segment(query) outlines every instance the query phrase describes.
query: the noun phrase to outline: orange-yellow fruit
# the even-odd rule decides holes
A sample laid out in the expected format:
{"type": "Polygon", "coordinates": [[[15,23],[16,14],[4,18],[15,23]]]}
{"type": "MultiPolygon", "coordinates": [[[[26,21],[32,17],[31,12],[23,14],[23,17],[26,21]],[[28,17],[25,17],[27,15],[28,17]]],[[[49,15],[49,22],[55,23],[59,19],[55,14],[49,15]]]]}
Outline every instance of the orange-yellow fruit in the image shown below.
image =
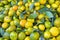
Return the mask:
{"type": "Polygon", "coordinates": [[[11,20],[12,19],[8,16],[7,15],[4,19],[4,22],[10,22],[11,20]]]}
{"type": "Polygon", "coordinates": [[[56,27],[52,27],[50,30],[50,32],[52,35],[53,36],[57,36],[59,33],[59,29],[56,27]]]}
{"type": "Polygon", "coordinates": [[[6,29],[8,27],[8,23],[3,23],[2,26],[2,28],[6,29]]]}
{"type": "Polygon", "coordinates": [[[45,30],[45,26],[43,25],[39,25],[39,29],[43,31],[45,30]]]}
{"type": "Polygon", "coordinates": [[[13,10],[15,10],[15,12],[18,8],[18,6],[13,6],[13,10]]]}
{"type": "Polygon", "coordinates": [[[46,0],[40,0],[40,4],[45,4],[46,2],[46,0]]]}
{"type": "Polygon", "coordinates": [[[26,22],[25,27],[26,28],[31,28],[33,25],[33,23],[31,22],[26,22]]]}
{"type": "Polygon", "coordinates": [[[21,26],[24,27],[26,23],[26,20],[21,20],[20,23],[21,26]]]}

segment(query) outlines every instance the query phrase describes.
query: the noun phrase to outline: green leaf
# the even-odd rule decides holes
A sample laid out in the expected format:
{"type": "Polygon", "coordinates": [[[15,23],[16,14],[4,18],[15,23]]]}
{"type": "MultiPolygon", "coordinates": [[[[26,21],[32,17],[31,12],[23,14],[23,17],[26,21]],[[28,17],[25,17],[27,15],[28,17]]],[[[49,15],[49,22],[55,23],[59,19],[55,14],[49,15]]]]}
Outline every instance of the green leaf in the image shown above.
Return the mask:
{"type": "Polygon", "coordinates": [[[38,2],[40,0],[34,0],[34,2],[38,2]]]}
{"type": "Polygon", "coordinates": [[[45,40],[45,38],[41,36],[39,39],[40,40],[45,40]]]}
{"type": "Polygon", "coordinates": [[[4,14],[0,14],[0,21],[3,21],[5,15],[4,14]]]}
{"type": "Polygon", "coordinates": [[[28,0],[23,0],[23,3],[26,3],[27,1],[28,0]]]}
{"type": "Polygon", "coordinates": [[[0,28],[0,33],[3,37],[4,31],[4,29],[0,28]]]}
{"type": "Polygon", "coordinates": [[[3,36],[3,38],[9,39],[10,34],[7,32],[5,32],[3,36]]]}
{"type": "Polygon", "coordinates": [[[50,18],[54,17],[52,13],[53,12],[47,11],[45,13],[48,18],[50,18]]]}
{"type": "Polygon", "coordinates": [[[45,7],[43,8],[42,8],[39,10],[37,11],[40,13],[42,13],[50,9],[47,8],[45,7]]]}
{"type": "Polygon", "coordinates": [[[35,13],[30,14],[28,18],[33,19],[35,19],[38,15],[37,16],[36,11],[33,12],[35,13]]]}
{"type": "Polygon", "coordinates": [[[32,3],[29,8],[31,11],[34,7],[34,3],[32,3]]]}
{"type": "Polygon", "coordinates": [[[24,14],[27,12],[25,11],[21,13],[19,17],[22,19],[24,19],[24,14]]]}

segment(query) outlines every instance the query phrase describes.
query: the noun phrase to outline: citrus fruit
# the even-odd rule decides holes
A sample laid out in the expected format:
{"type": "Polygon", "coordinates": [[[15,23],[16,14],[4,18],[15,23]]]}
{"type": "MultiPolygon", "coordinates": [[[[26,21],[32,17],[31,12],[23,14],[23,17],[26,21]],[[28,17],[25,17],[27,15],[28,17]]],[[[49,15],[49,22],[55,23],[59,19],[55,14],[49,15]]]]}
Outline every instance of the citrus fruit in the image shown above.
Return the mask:
{"type": "Polygon", "coordinates": [[[50,38],[51,36],[50,32],[49,31],[45,31],[47,32],[44,32],[44,38],[50,38]]]}
{"type": "Polygon", "coordinates": [[[52,27],[50,30],[50,32],[52,35],[53,36],[57,36],[59,33],[59,29],[56,27],[52,27]]]}
{"type": "Polygon", "coordinates": [[[10,22],[11,20],[12,19],[8,16],[7,16],[5,17],[4,18],[4,22],[10,22]]]}
{"type": "Polygon", "coordinates": [[[28,36],[24,39],[26,40],[30,40],[30,37],[28,36]]]}
{"type": "Polygon", "coordinates": [[[59,27],[60,25],[60,18],[56,18],[54,22],[54,25],[59,27]]]}
{"type": "Polygon", "coordinates": [[[8,27],[8,23],[3,23],[2,26],[2,28],[6,29],[8,27]]]}
{"type": "Polygon", "coordinates": [[[46,2],[46,0],[40,0],[40,4],[45,4],[46,2]]]}
{"type": "Polygon", "coordinates": [[[26,36],[24,32],[20,32],[22,33],[19,33],[18,38],[20,40],[24,40],[26,36]]]}
{"type": "Polygon", "coordinates": [[[27,20],[21,20],[20,23],[21,26],[24,27],[25,27],[26,21],[27,20]]]}
{"type": "Polygon", "coordinates": [[[60,34],[59,37],[58,35],[56,39],[59,40],[60,40],[60,34]]]}
{"type": "Polygon", "coordinates": [[[40,26],[39,24],[39,29],[43,31],[45,30],[45,27],[42,23],[40,26]]]}
{"type": "Polygon", "coordinates": [[[51,26],[51,23],[48,21],[45,22],[45,27],[48,28],[52,27],[51,26]]]}
{"type": "Polygon", "coordinates": [[[34,32],[30,34],[30,40],[38,40],[39,36],[40,36],[38,32],[34,32]]]}
{"type": "Polygon", "coordinates": [[[10,35],[10,39],[13,40],[17,40],[17,33],[15,32],[11,32],[10,35]]]}
{"type": "Polygon", "coordinates": [[[31,22],[26,22],[25,27],[25,28],[29,28],[33,26],[33,23],[31,22]]]}

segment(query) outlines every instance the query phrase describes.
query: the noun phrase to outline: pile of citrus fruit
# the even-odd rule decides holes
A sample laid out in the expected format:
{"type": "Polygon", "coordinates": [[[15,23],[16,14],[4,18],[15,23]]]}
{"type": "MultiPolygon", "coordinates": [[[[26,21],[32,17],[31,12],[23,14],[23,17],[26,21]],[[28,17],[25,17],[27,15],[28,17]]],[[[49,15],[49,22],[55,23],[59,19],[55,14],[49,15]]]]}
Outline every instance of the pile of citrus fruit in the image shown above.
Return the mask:
{"type": "Polygon", "coordinates": [[[60,40],[60,0],[1,0],[0,3],[0,40],[60,40]]]}

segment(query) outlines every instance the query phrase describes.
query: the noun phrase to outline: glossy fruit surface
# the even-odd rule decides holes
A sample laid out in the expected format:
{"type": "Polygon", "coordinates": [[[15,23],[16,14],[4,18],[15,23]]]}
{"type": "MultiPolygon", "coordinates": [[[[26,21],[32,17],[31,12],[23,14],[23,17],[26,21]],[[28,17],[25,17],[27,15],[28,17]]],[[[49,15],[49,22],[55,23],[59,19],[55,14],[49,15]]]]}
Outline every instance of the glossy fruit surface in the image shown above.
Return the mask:
{"type": "Polygon", "coordinates": [[[0,40],[60,40],[60,0],[0,0],[0,40]]]}

